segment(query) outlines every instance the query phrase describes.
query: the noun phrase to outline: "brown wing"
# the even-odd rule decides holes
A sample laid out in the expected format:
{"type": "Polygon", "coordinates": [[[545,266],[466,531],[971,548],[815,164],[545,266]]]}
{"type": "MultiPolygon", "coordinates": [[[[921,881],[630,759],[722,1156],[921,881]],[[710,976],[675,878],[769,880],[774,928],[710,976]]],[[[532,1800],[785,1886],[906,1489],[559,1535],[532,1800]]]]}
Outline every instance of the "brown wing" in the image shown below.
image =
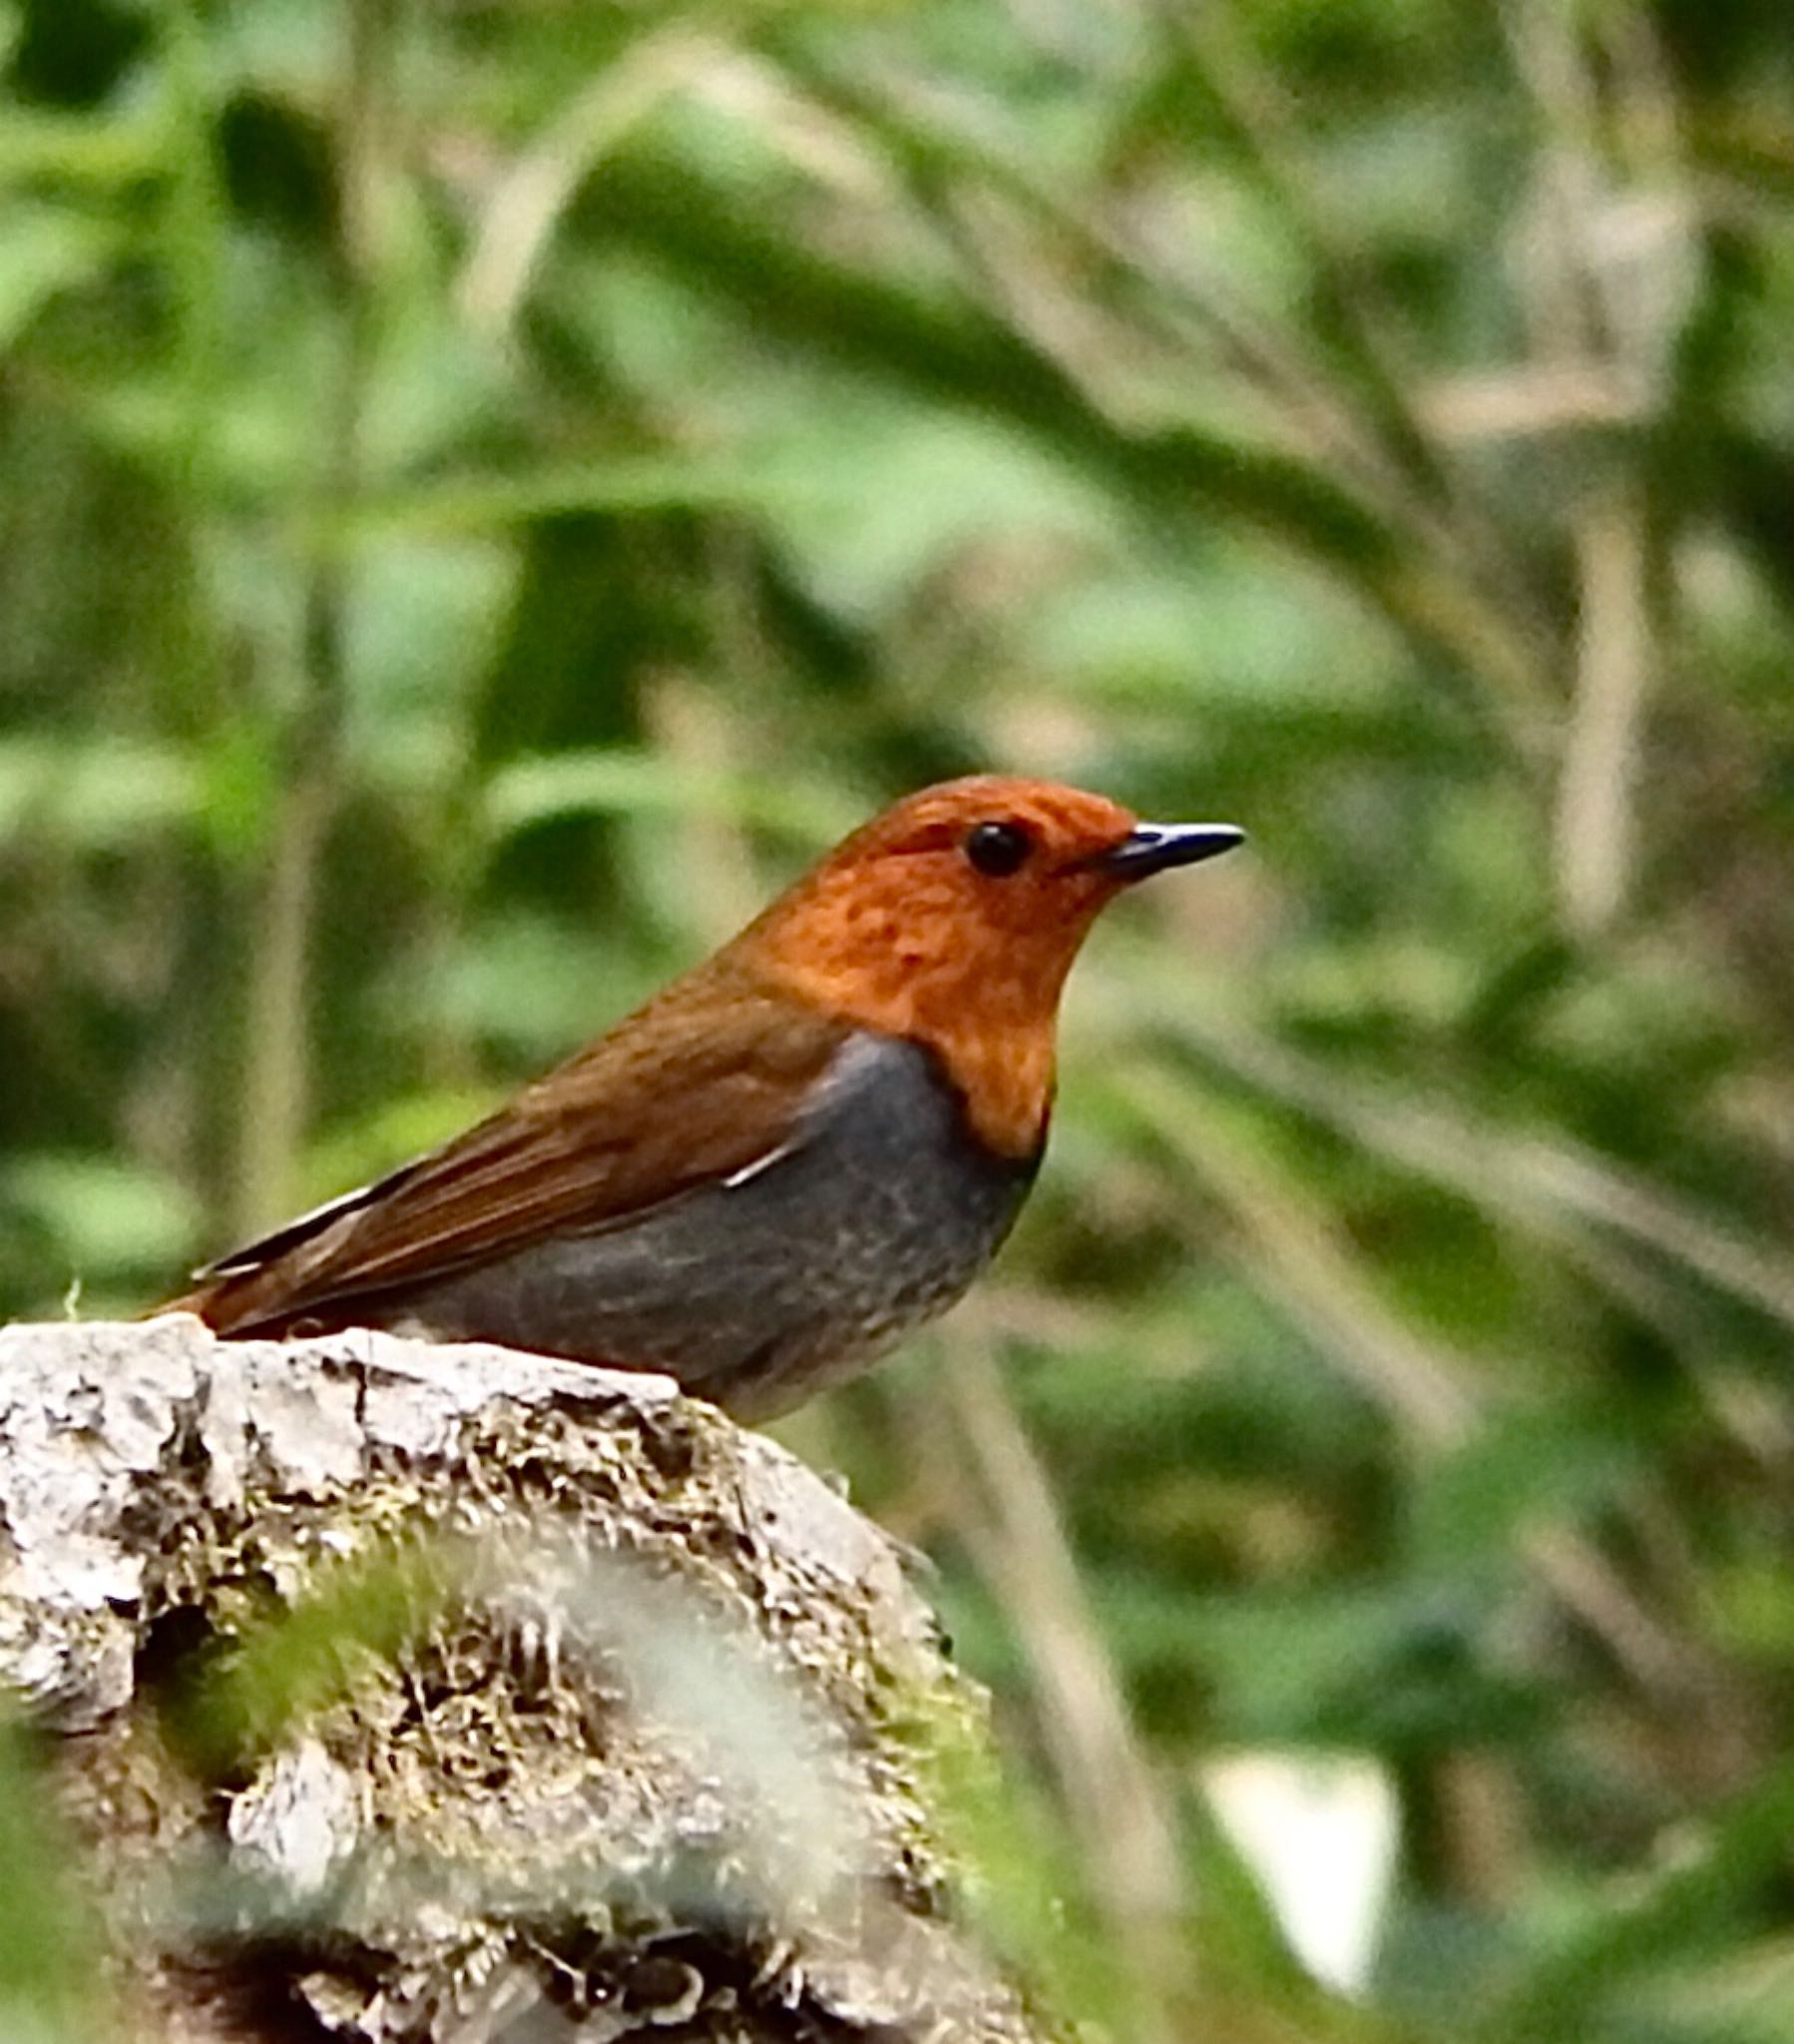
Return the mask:
{"type": "Polygon", "coordinates": [[[321,1310],[336,1318],[357,1297],[401,1293],[409,1283],[492,1259],[549,1235],[617,1226],[696,1186],[752,1169],[798,1138],[803,1107],[850,1026],[755,984],[711,970],[680,982],[467,1133],[370,1186],[318,1209],[204,1271],[197,1289],[160,1310],[194,1310],[222,1333],[273,1327],[321,1310]]]}

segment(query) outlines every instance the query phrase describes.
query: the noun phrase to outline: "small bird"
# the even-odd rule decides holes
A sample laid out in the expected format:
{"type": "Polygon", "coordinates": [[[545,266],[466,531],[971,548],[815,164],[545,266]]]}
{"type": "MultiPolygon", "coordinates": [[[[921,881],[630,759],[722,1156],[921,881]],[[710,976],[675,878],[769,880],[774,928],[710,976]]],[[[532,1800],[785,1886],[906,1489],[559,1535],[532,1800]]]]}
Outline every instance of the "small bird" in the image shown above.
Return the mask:
{"type": "Polygon", "coordinates": [[[919,790],[854,832],[718,952],[467,1133],[202,1270],[196,1289],[157,1310],[195,1312],[221,1335],[246,1337],[373,1326],[440,1340],[484,1339],[595,1364],[661,1371],[742,1419],[773,1417],[860,1368],[962,1295],[1008,1235],[1041,1164],[1054,1091],[1057,1010],[1066,973],[1100,909],[1138,878],[1225,852],[1244,836],[1229,824],[1147,824],[1106,797],[1036,780],[978,775],[919,790]]]}

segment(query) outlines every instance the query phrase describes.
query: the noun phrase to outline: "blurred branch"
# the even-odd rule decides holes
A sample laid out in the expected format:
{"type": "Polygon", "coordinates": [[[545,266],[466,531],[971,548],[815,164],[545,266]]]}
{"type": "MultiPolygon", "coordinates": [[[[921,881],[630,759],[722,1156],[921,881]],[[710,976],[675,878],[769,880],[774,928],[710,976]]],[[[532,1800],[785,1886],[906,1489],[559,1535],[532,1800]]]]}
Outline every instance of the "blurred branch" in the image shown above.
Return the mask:
{"type": "Polygon", "coordinates": [[[311,488],[311,538],[305,567],[296,699],[285,711],[279,739],[280,788],[247,1007],[234,1191],[237,1225],[246,1231],[266,1223],[290,1203],[293,1165],[303,1139],[310,1101],[309,978],[318,871],[339,794],[340,744],[347,686],[346,610],[352,565],[339,547],[320,536],[335,514],[352,506],[360,484],[362,423],[374,345],[375,294],[399,0],[348,0],[340,63],[335,141],[335,360],[324,402],[319,463],[311,488]]]}
{"type": "MultiPolygon", "coordinates": [[[[1647,22],[1632,10],[1623,50],[1608,53],[1614,85],[1642,106],[1636,127],[1653,138],[1653,195],[1625,184],[1603,145],[1599,98],[1576,14],[1549,0],[1510,0],[1502,13],[1517,70],[1532,94],[1547,140],[1538,154],[1538,190],[1519,267],[1534,330],[1534,349],[1559,376],[1592,375],[1623,395],[1637,417],[1649,417],[1660,405],[1669,353],[1695,277],[1689,206],[1669,180],[1675,154],[1672,110],[1647,22]]],[[[1571,535],[1577,598],[1571,705],[1559,778],[1556,852],[1561,909],[1568,930],[1584,942],[1602,935],[1623,912],[1632,873],[1639,737],[1654,668],[1643,491],[1623,479],[1595,488],[1573,516],[1571,535]]]]}
{"type": "MultiPolygon", "coordinates": [[[[1475,1365],[1435,1337],[1419,1340],[1382,1300],[1316,1203],[1293,1181],[1229,1133],[1222,1119],[1167,1073],[1144,1068],[1113,1083],[1112,1092],[1232,1215],[1238,1226],[1241,1253],[1266,1292],[1400,1424],[1420,1454],[1448,1451],[1462,1445],[1483,1413],[1475,1365]]],[[[1724,1678],[1695,1644],[1661,1624],[1601,1554],[1578,1533],[1560,1527],[1519,1528],[1519,1544],[1554,1599],[1598,1638],[1644,1694],[1666,1713],[1701,1708],[1704,1721],[1723,1722],[1724,1678]]]]}
{"type": "MultiPolygon", "coordinates": [[[[1011,1623],[1034,1674],[1041,1728],[1073,1827],[1088,1856],[1090,1891],[1125,1958],[1123,1972],[1145,2008],[1155,1984],[1176,1977],[1172,1957],[1185,1902],[1175,1837],[1165,1818],[1166,1799],[1133,1736],[1121,1687],[1086,1594],[1050,1482],[983,1342],[947,1333],[945,1365],[935,1373],[930,1391],[948,1399],[969,1472],[957,1526],[1011,1623]]],[[[1136,2035],[1170,2035],[1163,2012],[1151,2023],[1135,2009],[1136,2035]]]]}
{"type": "MultiPolygon", "coordinates": [[[[1356,389],[1291,328],[1273,328],[1221,288],[1154,254],[1143,236],[1067,197],[1032,168],[1023,149],[995,132],[992,108],[889,66],[827,69],[808,56],[798,72],[807,90],[881,141],[905,172],[917,204],[947,235],[983,290],[981,309],[1062,373],[1091,412],[1131,433],[1110,354],[1114,340],[1093,330],[1094,292],[1105,285],[1133,318],[1187,352],[1194,341],[1209,345],[1264,407],[1279,457],[1309,466],[1313,480],[1388,528],[1403,564],[1378,591],[1406,628],[1437,636],[1490,687],[1498,725],[1516,751],[1529,756],[1550,698],[1542,637],[1531,621],[1535,605],[1504,563],[1506,545],[1447,488],[1447,450],[1429,438],[1399,379],[1382,367],[1363,320],[1348,319],[1347,353],[1363,372],[1356,389]],[[980,195],[1010,201],[1046,229],[1056,253],[1051,260],[1006,225],[980,195]]],[[[1258,157],[1276,200],[1299,213],[1305,233],[1320,234],[1286,173],[1272,178],[1268,155],[1258,157]]],[[[1343,305],[1352,297],[1341,270],[1335,295],[1343,305]]],[[[1235,442],[1243,459],[1254,442],[1244,429],[1235,442]]]]}
{"type": "Polygon", "coordinates": [[[1195,8],[1176,0],[1155,0],[1155,11],[1170,48],[1181,56],[1180,74],[1210,109],[1247,174],[1310,260],[1325,338],[1357,393],[1356,411],[1375,444],[1383,488],[1394,495],[1407,485],[1409,524],[1419,540],[1449,544],[1459,573],[1487,585],[1492,601],[1513,608],[1537,630],[1536,603],[1512,558],[1508,539],[1466,499],[1463,477],[1409,396],[1417,381],[1414,366],[1402,359],[1361,260],[1350,253],[1299,154],[1300,123],[1272,76],[1253,60],[1236,0],[1213,0],[1195,8]]]}
{"type": "Polygon", "coordinates": [[[1461,1748],[1442,1754],[1431,1773],[1431,1790],[1437,1801],[1440,1844],[1450,1867],[1451,1890],[1478,1909],[1493,1912],[1513,1906],[1524,1887],[1531,1847],[1526,1807],[1511,1767],[1489,1750],[1461,1748]]]}
{"type": "Polygon", "coordinates": [[[658,138],[636,135],[606,166],[605,223],[612,236],[687,279],[711,301],[733,302],[768,342],[782,338],[838,362],[870,370],[917,396],[1015,425],[1118,496],[1146,545],[1174,552],[1221,517],[1261,530],[1333,573],[1431,655],[1444,653],[1453,674],[1480,678],[1479,701],[1520,756],[1532,759],[1544,704],[1544,677],[1533,650],[1501,611],[1323,466],[1271,445],[1186,422],[1147,427],[1117,418],[1034,340],[961,291],[923,287],[817,244],[773,235],[743,216],[737,195],[658,138]]]}
{"type": "Polygon", "coordinates": [[[1478,1401],[1468,1364],[1445,1362],[1437,1345],[1419,1340],[1384,1306],[1317,1207],[1203,1107],[1190,1088],[1145,1067],[1113,1084],[1116,1096],[1185,1163],[1193,1166],[1239,1224],[1242,1251],[1264,1286],[1323,1349],[1335,1356],[1376,1406],[1392,1416],[1419,1449],[1446,1449],[1462,1441],[1475,1419],[1478,1401]]]}
{"type": "MultiPolygon", "coordinates": [[[[178,329],[175,342],[186,385],[179,464],[189,481],[201,471],[207,439],[216,422],[215,409],[225,338],[221,273],[228,218],[209,79],[207,53],[198,0],[176,0],[162,11],[162,32],[185,145],[175,152],[166,227],[169,270],[176,284],[178,329]]],[[[186,650],[196,655],[217,654],[213,647],[196,645],[186,650]]],[[[196,625],[207,615],[197,604],[190,613],[196,625]]]]}
{"type": "Polygon", "coordinates": [[[916,201],[946,230],[1016,327],[1052,293],[1063,316],[1051,324],[1028,322],[1028,337],[1044,346],[1096,398],[1107,366],[1095,338],[1087,348],[1070,339],[1073,326],[1091,323],[1093,287],[1108,285],[1134,314],[1186,348],[1195,340],[1213,347],[1227,367],[1268,400],[1297,452],[1338,462],[1368,494],[1377,480],[1374,450],[1365,445],[1350,408],[1340,404],[1321,367],[1305,356],[1294,336],[1265,324],[1219,284],[1158,260],[1138,236],[1070,197],[1029,162],[1021,144],[1000,134],[992,106],[919,77],[841,67],[825,73],[812,60],[800,72],[804,85],[853,131],[875,135],[904,170],[916,201]],[[974,185],[1028,213],[1080,266],[1076,284],[1024,250],[1017,235],[999,233],[975,203],[974,185]]]}
{"type": "Polygon", "coordinates": [[[1578,940],[1596,939],[1612,925],[1624,907],[1633,868],[1635,787],[1639,753],[1639,727],[1646,703],[1652,659],[1646,600],[1647,563],[1641,510],[1629,492],[1609,491],[1582,510],[1575,523],[1573,542],[1580,595],[1573,694],[1559,785],[1556,846],[1559,888],[1566,925],[1578,940]]]}
{"type": "Polygon", "coordinates": [[[1748,1745],[1738,1725],[1737,1686],[1727,1681],[1724,1670],[1695,1642],[1664,1624],[1589,1542],[1568,1529],[1552,1527],[1523,1532],[1521,1547],[1562,1608],[1600,1640],[1639,1691],[1668,1713],[1688,1713],[1697,1723],[1704,1771],[1721,1780],[1735,1779],[1748,1745]]]}
{"type": "Polygon", "coordinates": [[[1173,0],[1156,0],[1154,12],[1171,48],[1181,55],[1180,74],[1211,110],[1249,177],[1308,255],[1330,321],[1331,335],[1361,390],[1361,405],[1383,449],[1439,508],[1451,509],[1456,481],[1408,401],[1413,369],[1399,359],[1362,274],[1362,265],[1350,258],[1317,192],[1303,170],[1293,141],[1300,127],[1273,79],[1253,59],[1232,0],[1213,0],[1196,8],[1173,0]]]}
{"type": "Polygon", "coordinates": [[[1698,1274],[1710,1283],[1794,1327],[1794,1258],[1703,1215],[1672,1193],[1642,1181],[1561,1133],[1516,1135],[1437,1108],[1419,1106],[1391,1089],[1343,1077],[1246,1026],[1193,1015],[1186,1007],[1178,1033],[1193,1051],[1374,1151],[1451,1189],[1479,1207],[1573,1247],[1577,1230],[1590,1225],[1613,1231],[1698,1274]]]}
{"type": "Polygon", "coordinates": [[[1416,405],[1431,431],[1446,441],[1475,445],[1508,441],[1555,440],[1569,433],[1633,425],[1645,415],[1638,394],[1598,362],[1527,362],[1491,371],[1456,374],[1427,382],[1417,394],[1416,405]]]}
{"type": "Polygon", "coordinates": [[[482,331],[500,335],[510,328],[550,236],[582,182],[629,131],[710,66],[730,57],[726,47],[678,19],[645,35],[593,79],[496,180],[481,209],[470,249],[456,286],[457,303],[466,317],[482,331]]]}

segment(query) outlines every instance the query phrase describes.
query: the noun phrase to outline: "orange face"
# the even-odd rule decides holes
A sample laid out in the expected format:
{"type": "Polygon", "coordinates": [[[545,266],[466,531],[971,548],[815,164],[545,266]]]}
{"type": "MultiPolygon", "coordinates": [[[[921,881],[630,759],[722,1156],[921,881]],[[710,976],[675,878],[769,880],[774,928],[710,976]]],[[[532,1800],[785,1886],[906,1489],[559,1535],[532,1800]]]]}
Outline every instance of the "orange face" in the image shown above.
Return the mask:
{"type": "Polygon", "coordinates": [[[978,1131],[992,1146],[1014,1153],[1039,1140],[1052,1090],[1054,1029],[1061,989],[1076,953],[1101,907],[1136,877],[1224,849],[1240,835],[1222,826],[1151,826],[1103,796],[1039,781],[980,775],[931,787],[898,803],[851,836],[743,933],[755,961],[805,997],[864,1025],[924,1042],[938,1053],[971,1102],[978,1131]]]}

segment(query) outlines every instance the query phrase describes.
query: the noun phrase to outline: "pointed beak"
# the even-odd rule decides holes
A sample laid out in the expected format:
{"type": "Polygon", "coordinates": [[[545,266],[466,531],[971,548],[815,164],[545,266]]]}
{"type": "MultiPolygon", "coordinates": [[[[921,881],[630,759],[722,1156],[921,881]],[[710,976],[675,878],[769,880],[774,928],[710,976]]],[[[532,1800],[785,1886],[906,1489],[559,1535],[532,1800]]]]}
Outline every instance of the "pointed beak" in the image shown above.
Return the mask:
{"type": "Polygon", "coordinates": [[[1229,824],[1168,824],[1140,823],[1127,837],[1093,861],[1098,869],[1130,882],[1173,867],[1197,863],[1231,850],[1244,841],[1246,832],[1229,824]]]}

